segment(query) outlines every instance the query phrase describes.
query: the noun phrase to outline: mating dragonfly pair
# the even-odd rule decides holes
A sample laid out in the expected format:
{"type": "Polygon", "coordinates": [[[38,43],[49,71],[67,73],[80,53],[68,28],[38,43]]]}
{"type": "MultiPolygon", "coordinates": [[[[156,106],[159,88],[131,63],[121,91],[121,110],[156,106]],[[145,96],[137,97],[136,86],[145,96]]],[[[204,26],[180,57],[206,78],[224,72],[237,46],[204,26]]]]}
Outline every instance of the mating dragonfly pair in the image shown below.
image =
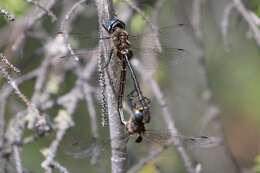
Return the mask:
{"type": "MultiPolygon", "coordinates": [[[[102,70],[107,67],[112,57],[117,57],[120,63],[120,69],[121,67],[118,94],[118,100],[117,104],[121,122],[126,128],[128,135],[136,135],[136,133],[138,137],[135,141],[139,144],[143,139],[154,138],[150,140],[162,141],[162,143],[169,139],[175,138],[179,138],[183,141],[187,141],[191,142],[194,146],[209,147],[214,146],[218,144],[220,140],[216,138],[212,137],[203,136],[197,137],[188,137],[178,134],[175,136],[168,134],[163,134],[155,133],[151,131],[146,129],[145,125],[150,122],[151,117],[150,112],[150,100],[144,96],[141,89],[134,70],[131,64],[130,60],[134,55],[132,50],[135,49],[131,45],[130,39],[135,39],[139,36],[133,36],[128,34],[125,23],[118,19],[112,19],[105,22],[103,26],[110,35],[110,36],[102,38],[100,39],[111,39],[113,43],[113,47],[110,52],[109,59],[102,66],[102,70]],[[131,111],[131,115],[129,119],[125,120],[123,113],[123,102],[124,92],[126,80],[127,68],[130,72],[130,75],[133,81],[134,89],[127,95],[127,99],[128,105],[131,111]]],[[[186,50],[179,48],[162,48],[165,50],[173,52],[183,52],[186,50]]],[[[174,25],[181,28],[183,24],[174,25]]],[[[172,29],[171,27],[167,27],[163,29],[172,29]]],[[[153,52],[156,48],[151,48],[153,52]]]]}
{"type": "Polygon", "coordinates": [[[126,128],[129,135],[135,134],[139,135],[135,142],[139,142],[138,143],[142,141],[142,136],[145,131],[145,124],[150,122],[150,101],[147,97],[143,96],[141,89],[134,70],[129,60],[133,57],[133,53],[130,48],[131,44],[128,38],[128,34],[125,28],[125,23],[118,19],[113,19],[105,22],[103,26],[108,32],[111,36],[112,41],[114,46],[111,50],[108,62],[104,65],[106,66],[114,54],[118,58],[121,64],[121,68],[119,85],[118,98],[118,102],[117,104],[121,122],[126,128]],[[127,95],[128,105],[131,110],[131,115],[130,119],[126,121],[123,112],[123,101],[124,91],[126,80],[127,67],[129,69],[131,77],[133,81],[134,85],[134,89],[131,93],[127,95]]]}
{"type": "MultiPolygon", "coordinates": [[[[142,142],[143,136],[147,133],[145,125],[150,122],[151,117],[150,114],[150,100],[144,96],[142,92],[134,70],[129,60],[133,57],[133,53],[131,49],[131,44],[128,38],[129,37],[128,33],[125,29],[125,23],[118,19],[113,19],[105,22],[103,26],[108,32],[111,36],[113,43],[113,47],[111,50],[108,62],[105,65],[106,67],[114,54],[118,58],[121,63],[121,69],[119,85],[118,98],[118,109],[120,117],[122,124],[124,124],[129,135],[137,134],[138,136],[135,141],[138,143],[142,142]],[[126,68],[128,68],[130,72],[130,75],[133,81],[134,85],[134,90],[127,95],[128,105],[131,111],[131,115],[129,120],[125,121],[123,114],[123,98],[126,79],[126,72],[127,72],[126,68]]],[[[213,141],[212,138],[206,136],[196,137],[186,137],[181,135],[177,135],[174,137],[178,137],[189,141],[198,142],[200,140],[208,144],[212,144],[213,141]]],[[[165,135],[166,138],[170,138],[172,135],[165,135]]],[[[216,143],[216,138],[214,140],[216,143]]]]}

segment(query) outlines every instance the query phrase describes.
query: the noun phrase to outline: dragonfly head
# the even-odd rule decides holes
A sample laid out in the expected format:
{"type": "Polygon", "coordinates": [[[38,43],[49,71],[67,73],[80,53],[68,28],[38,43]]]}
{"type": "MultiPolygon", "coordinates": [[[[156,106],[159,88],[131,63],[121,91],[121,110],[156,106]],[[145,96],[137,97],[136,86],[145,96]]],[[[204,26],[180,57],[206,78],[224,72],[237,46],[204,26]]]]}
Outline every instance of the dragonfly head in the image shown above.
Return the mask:
{"type": "Polygon", "coordinates": [[[120,28],[125,29],[126,27],[124,22],[118,19],[114,18],[109,20],[108,20],[104,22],[103,26],[110,34],[114,32],[115,28],[118,28],[116,27],[120,28]]]}

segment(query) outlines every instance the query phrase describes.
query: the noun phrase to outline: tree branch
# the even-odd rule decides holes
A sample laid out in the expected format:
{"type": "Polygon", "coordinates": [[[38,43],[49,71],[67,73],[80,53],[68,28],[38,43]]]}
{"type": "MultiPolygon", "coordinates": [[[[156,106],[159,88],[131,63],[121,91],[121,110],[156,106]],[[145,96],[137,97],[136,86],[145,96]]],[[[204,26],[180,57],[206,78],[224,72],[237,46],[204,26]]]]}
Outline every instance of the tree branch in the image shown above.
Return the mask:
{"type": "MultiPolygon", "coordinates": [[[[110,137],[111,139],[111,148],[112,152],[111,161],[112,173],[122,173],[126,172],[127,160],[126,140],[124,140],[124,127],[121,123],[119,118],[119,114],[117,108],[117,97],[115,96],[113,86],[111,85],[111,81],[117,81],[115,86],[118,86],[118,81],[113,73],[112,67],[116,65],[115,60],[116,59],[112,59],[109,66],[105,72],[104,78],[105,80],[105,89],[107,100],[107,104],[109,120],[110,137]]],[[[104,35],[104,30],[102,26],[105,20],[111,19],[114,12],[111,0],[96,0],[96,4],[98,12],[99,22],[99,30],[102,38],[104,35]]],[[[104,58],[104,60],[107,60],[110,51],[112,47],[111,43],[106,40],[100,40],[100,58],[104,58]]],[[[105,62],[101,60],[98,62],[105,62]]],[[[102,68],[101,66],[99,63],[99,67],[102,68]]],[[[101,70],[103,69],[98,69],[101,70]]]]}
{"type": "Polygon", "coordinates": [[[243,3],[239,0],[233,0],[235,6],[238,11],[248,24],[250,29],[253,33],[254,35],[254,39],[255,39],[257,44],[258,44],[259,47],[260,45],[260,33],[259,29],[256,24],[254,19],[253,18],[251,14],[250,16],[250,11],[249,11],[244,7],[243,3]]]}

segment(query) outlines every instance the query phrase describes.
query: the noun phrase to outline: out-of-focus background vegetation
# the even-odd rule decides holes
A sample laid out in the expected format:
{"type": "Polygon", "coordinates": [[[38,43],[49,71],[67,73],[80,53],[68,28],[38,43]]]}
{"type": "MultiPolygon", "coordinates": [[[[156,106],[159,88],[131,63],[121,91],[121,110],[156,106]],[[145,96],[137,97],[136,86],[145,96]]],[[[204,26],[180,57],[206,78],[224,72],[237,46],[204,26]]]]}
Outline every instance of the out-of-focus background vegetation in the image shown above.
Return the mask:
{"type": "MultiPolygon", "coordinates": [[[[229,4],[229,0],[209,1],[202,2],[201,13],[201,26],[203,46],[202,50],[205,58],[208,80],[214,99],[220,110],[221,121],[229,147],[241,167],[245,169],[254,169],[260,173],[260,77],[260,49],[253,37],[245,20],[234,9],[230,15],[227,35],[223,38],[221,32],[221,24],[225,7],[229,4]]],[[[191,35],[186,33],[186,29],[182,30],[172,30],[171,40],[170,44],[186,49],[188,53],[183,56],[173,65],[169,65],[169,58],[165,57],[155,73],[156,78],[165,95],[179,130],[186,135],[207,135],[218,136],[214,130],[213,123],[202,129],[206,105],[201,99],[201,94],[205,89],[205,80],[201,75],[200,67],[197,57],[197,46],[191,35]]],[[[22,70],[24,74],[36,68],[43,60],[44,54],[35,55],[35,51],[53,38],[59,29],[59,21],[52,23],[49,16],[44,16],[30,30],[22,49],[17,52],[9,53],[10,45],[6,41],[6,37],[13,36],[5,29],[11,26],[0,16],[0,39],[1,52],[12,55],[10,61],[22,70]],[[49,36],[43,39],[34,35],[39,27],[49,36]]],[[[57,160],[71,172],[75,173],[88,172],[97,172],[97,168],[90,163],[90,157],[83,159],[76,159],[66,154],[66,150],[76,141],[87,147],[91,145],[90,121],[84,101],[80,102],[74,115],[75,126],[69,130],[61,144],[57,160]]],[[[191,9],[192,0],[187,0],[182,2],[167,0],[159,11],[158,18],[159,27],[181,22],[185,23],[191,9]],[[187,12],[185,17],[183,10],[187,12]]],[[[39,150],[48,146],[55,134],[50,134],[49,136],[42,138],[34,143],[24,146],[21,154],[23,166],[28,170],[37,173],[44,172],[40,166],[43,157],[39,150]]],[[[232,169],[224,159],[219,148],[192,150],[192,155],[196,156],[205,166],[205,173],[223,172],[230,173],[232,169]]],[[[90,36],[97,34],[98,30],[96,6],[90,2],[83,6],[84,11],[73,21],[72,32],[85,34],[90,36]]],[[[157,166],[164,172],[185,172],[181,162],[171,146],[156,159],[146,165],[140,172],[155,172],[157,166]]],[[[23,0],[0,0],[0,7],[6,8],[16,16],[16,21],[23,17],[33,5],[23,0]]],[[[166,131],[165,126],[162,120],[160,110],[147,85],[142,81],[142,87],[147,96],[152,99],[152,121],[149,127],[161,131],[166,131]]],[[[147,154],[146,145],[135,144],[131,140],[128,149],[130,167],[147,154]]],[[[5,117],[6,123],[17,112],[26,106],[13,94],[8,100],[5,117]]],[[[64,81],[53,94],[53,99],[69,91],[74,85],[76,78],[72,71],[68,71],[64,81]]],[[[75,48],[93,48],[97,46],[98,40],[92,41],[87,41],[86,37],[72,35],[70,40],[75,48]]],[[[144,24],[143,18],[137,12],[129,20],[127,27],[131,32],[138,32],[144,24]]],[[[260,0],[245,0],[246,7],[260,17],[260,0]]],[[[35,80],[24,82],[20,87],[24,94],[30,98],[32,94],[35,80]]],[[[139,0],[147,16],[153,14],[153,0],[139,0]]],[[[126,2],[114,1],[116,11],[119,18],[123,18],[126,2]]],[[[101,163],[109,170],[110,158],[106,149],[101,163]]],[[[59,17],[62,13],[61,7],[62,1],[57,3],[51,10],[59,17]]],[[[99,122],[99,130],[104,141],[108,138],[108,127],[102,128],[99,122]]],[[[60,107],[58,106],[48,110],[49,119],[54,119],[60,107]]],[[[96,73],[91,80],[93,85],[98,86],[96,73]]],[[[100,114],[100,107],[98,101],[95,101],[98,114],[100,114]]],[[[0,82],[2,86],[7,82],[1,77],[0,82]]],[[[10,74],[17,78],[21,74],[10,74]]],[[[25,136],[32,132],[27,131],[25,136]]]]}

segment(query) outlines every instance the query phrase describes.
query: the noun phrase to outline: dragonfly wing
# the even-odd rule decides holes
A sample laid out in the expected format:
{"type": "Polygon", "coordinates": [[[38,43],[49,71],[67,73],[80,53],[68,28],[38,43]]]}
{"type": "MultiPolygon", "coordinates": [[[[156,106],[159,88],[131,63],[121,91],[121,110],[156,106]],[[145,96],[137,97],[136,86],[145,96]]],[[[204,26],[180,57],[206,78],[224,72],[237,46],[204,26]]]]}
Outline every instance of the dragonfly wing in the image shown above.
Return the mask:
{"type": "Polygon", "coordinates": [[[79,59],[79,60],[83,61],[84,60],[88,60],[95,57],[95,55],[99,52],[96,50],[77,50],[75,49],[73,50],[74,54],[72,54],[68,52],[66,55],[61,56],[57,57],[62,60],[66,60],[70,58],[73,58],[73,56],[77,56],[79,59]]]}
{"type": "MultiPolygon", "coordinates": [[[[79,140],[75,142],[68,147],[65,151],[66,154],[71,156],[77,159],[88,158],[90,158],[94,156],[98,153],[99,153],[102,155],[106,152],[110,150],[110,146],[111,140],[115,140],[119,138],[114,138],[112,139],[107,139],[100,141],[96,141],[92,142],[89,146],[87,146],[84,144],[79,142],[77,142],[81,140],[79,140]]],[[[124,136],[122,140],[128,140],[128,137],[130,136],[124,136]]]]}
{"type": "Polygon", "coordinates": [[[159,29],[157,33],[151,32],[132,37],[130,35],[130,41],[133,49],[134,57],[141,58],[145,63],[144,69],[150,70],[152,69],[156,69],[162,66],[166,66],[168,68],[183,62],[189,53],[188,49],[180,42],[185,38],[184,31],[185,27],[180,27],[173,25],[174,26],[169,26],[159,29]]]}
{"type": "Polygon", "coordinates": [[[158,50],[157,48],[143,48],[145,49],[139,48],[133,48],[134,58],[141,59],[144,65],[144,70],[148,70],[147,71],[151,70],[155,70],[160,68],[163,67],[171,68],[178,64],[182,63],[186,60],[188,53],[185,49],[179,48],[177,48],[163,47],[162,50],[158,50]]]}
{"type": "Polygon", "coordinates": [[[161,41],[165,41],[168,40],[170,35],[172,35],[172,33],[179,33],[187,30],[187,29],[191,27],[187,24],[183,24],[179,23],[181,24],[173,24],[161,27],[157,29],[145,28],[145,31],[141,32],[143,33],[136,34],[129,32],[129,41],[130,39],[131,43],[136,42],[142,42],[140,41],[144,39],[143,38],[148,41],[152,41],[149,43],[154,43],[155,39],[158,38],[163,40],[161,41]]]}
{"type": "Polygon", "coordinates": [[[67,149],[65,149],[65,154],[66,154],[73,157],[73,158],[80,159],[88,157],[90,157],[90,156],[92,152],[92,148],[83,149],[81,148],[76,147],[78,148],[75,147],[77,146],[72,146],[67,149]]]}
{"type": "Polygon", "coordinates": [[[221,138],[215,137],[202,136],[198,137],[185,137],[184,140],[189,143],[191,143],[193,144],[189,146],[192,148],[195,148],[193,147],[200,148],[210,148],[219,146],[222,142],[221,138]]]}
{"type": "MultiPolygon", "coordinates": [[[[151,62],[152,53],[159,58],[160,63],[146,63],[146,66],[143,68],[155,69],[159,68],[158,65],[162,66],[172,66],[181,63],[186,56],[189,51],[182,45],[177,45],[179,44],[175,42],[179,39],[175,39],[173,35],[180,35],[184,31],[187,26],[183,24],[176,24],[167,26],[161,28],[156,31],[142,33],[137,35],[129,34],[129,40],[131,43],[131,47],[133,51],[135,57],[148,57],[151,62]]],[[[97,44],[99,40],[106,40],[112,38],[108,35],[101,38],[98,34],[99,33],[93,34],[74,33],[70,33],[71,40],[85,40],[81,42],[87,43],[83,46],[88,46],[94,42],[97,44]]],[[[84,53],[75,51],[79,56],[84,56],[84,53]]],[[[71,55],[67,55],[63,57],[72,57],[71,55]]],[[[182,38],[186,38],[185,37],[184,33],[182,38]]]]}
{"type": "Polygon", "coordinates": [[[182,141],[185,145],[187,145],[192,148],[208,148],[215,147],[220,145],[222,141],[220,138],[216,137],[203,136],[195,137],[190,137],[179,134],[175,135],[171,135],[168,131],[168,133],[162,133],[151,130],[147,130],[145,134],[145,138],[150,141],[159,144],[164,145],[170,141],[171,140],[175,140],[173,139],[177,138],[182,141]]]}
{"type": "Polygon", "coordinates": [[[70,146],[65,149],[65,154],[71,156],[76,159],[81,159],[88,158],[86,159],[96,160],[95,158],[99,157],[99,156],[104,154],[105,152],[109,150],[110,142],[112,140],[108,139],[104,141],[99,141],[95,140],[91,143],[89,145],[85,143],[79,141],[82,141],[79,139],[80,140],[75,140],[70,146]]]}
{"type": "Polygon", "coordinates": [[[147,130],[144,134],[144,140],[158,145],[164,146],[170,138],[169,134],[167,134],[159,133],[155,131],[147,130]]]}

